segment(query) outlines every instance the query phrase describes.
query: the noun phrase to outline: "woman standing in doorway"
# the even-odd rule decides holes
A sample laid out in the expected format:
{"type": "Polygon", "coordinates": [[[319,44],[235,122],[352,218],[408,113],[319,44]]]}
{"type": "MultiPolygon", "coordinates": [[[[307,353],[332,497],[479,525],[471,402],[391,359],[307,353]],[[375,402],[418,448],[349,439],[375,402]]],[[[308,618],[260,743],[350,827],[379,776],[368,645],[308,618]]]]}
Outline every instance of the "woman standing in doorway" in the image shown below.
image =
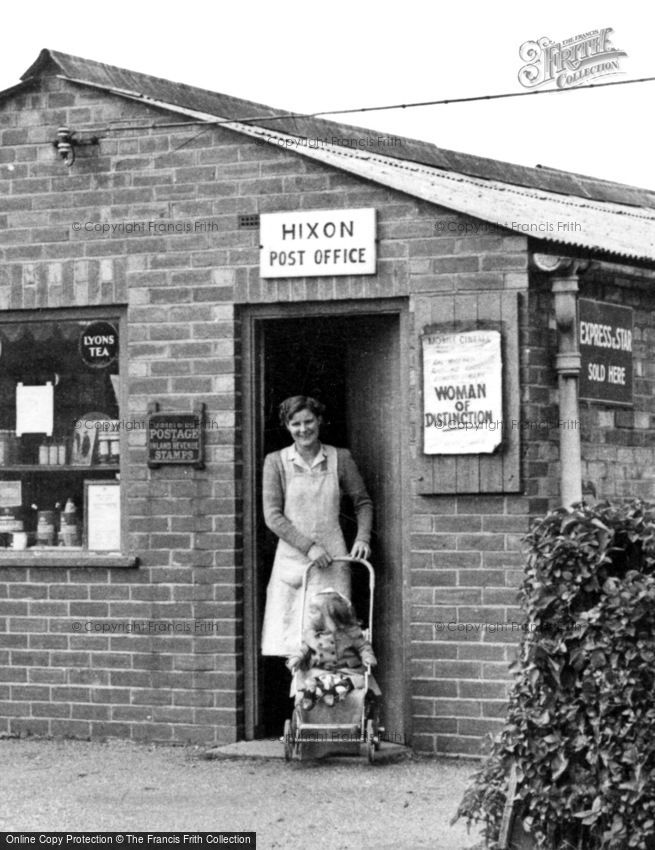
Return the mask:
{"type": "Polygon", "coordinates": [[[268,586],[262,638],[262,655],[288,656],[297,648],[300,634],[303,574],[308,564],[315,565],[308,575],[307,590],[308,597],[329,586],[350,599],[350,571],[348,563],[333,560],[348,554],[339,523],[340,498],[343,492],[352,500],[357,520],[357,533],[350,557],[369,559],[373,506],[350,451],[322,444],[318,436],[325,406],[309,396],[294,396],[283,401],[279,409],[280,422],[289,432],[293,440],[293,445],[265,457],[263,477],[264,517],[267,527],[279,537],[272,573],[268,586]]]}

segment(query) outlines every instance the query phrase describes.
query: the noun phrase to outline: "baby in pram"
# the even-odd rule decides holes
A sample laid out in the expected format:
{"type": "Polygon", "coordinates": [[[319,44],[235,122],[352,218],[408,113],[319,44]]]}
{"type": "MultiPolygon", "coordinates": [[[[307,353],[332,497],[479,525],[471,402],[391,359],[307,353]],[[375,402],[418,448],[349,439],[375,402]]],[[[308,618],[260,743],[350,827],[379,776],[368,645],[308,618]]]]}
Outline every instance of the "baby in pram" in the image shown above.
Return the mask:
{"type": "Polygon", "coordinates": [[[363,633],[350,600],[330,587],[311,597],[308,606],[307,628],[303,635],[303,641],[299,650],[288,658],[286,664],[293,673],[299,671],[305,675],[299,688],[302,708],[309,711],[320,699],[328,706],[342,700],[353,689],[366,671],[366,666],[374,667],[377,663],[370,644],[363,633]]]}

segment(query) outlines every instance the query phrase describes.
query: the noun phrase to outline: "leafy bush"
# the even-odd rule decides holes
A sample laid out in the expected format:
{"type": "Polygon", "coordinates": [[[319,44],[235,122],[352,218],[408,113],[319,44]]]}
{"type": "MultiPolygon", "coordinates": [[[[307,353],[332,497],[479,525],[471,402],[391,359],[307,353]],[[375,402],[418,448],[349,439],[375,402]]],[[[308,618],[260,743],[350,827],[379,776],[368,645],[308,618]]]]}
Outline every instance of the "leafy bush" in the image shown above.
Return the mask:
{"type": "Polygon", "coordinates": [[[528,557],[520,599],[528,617],[518,659],[513,666],[516,676],[510,697],[507,722],[461,802],[456,817],[466,817],[469,823],[482,821],[489,848],[496,848],[510,769],[515,763],[518,780],[515,810],[539,846],[553,850],[567,847],[610,850],[655,848],[655,507],[638,501],[622,505],[606,503],[552,512],[535,524],[527,537],[528,557]]]}

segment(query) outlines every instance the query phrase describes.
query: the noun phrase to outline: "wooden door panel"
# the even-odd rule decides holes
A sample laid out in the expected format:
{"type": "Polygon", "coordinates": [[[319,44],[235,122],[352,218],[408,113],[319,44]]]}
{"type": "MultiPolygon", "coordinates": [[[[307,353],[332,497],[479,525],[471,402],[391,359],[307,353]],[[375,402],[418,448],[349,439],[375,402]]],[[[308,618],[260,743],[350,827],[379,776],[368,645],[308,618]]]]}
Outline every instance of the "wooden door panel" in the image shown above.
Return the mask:
{"type": "Polygon", "coordinates": [[[402,604],[402,531],[400,523],[402,503],[400,457],[400,396],[399,323],[397,317],[383,317],[368,322],[363,319],[357,334],[352,334],[348,342],[346,380],[348,443],[373,499],[375,510],[374,534],[372,542],[372,563],[375,569],[377,585],[373,627],[373,642],[379,663],[376,675],[383,693],[383,716],[387,732],[403,736],[403,706],[404,702],[402,604]]]}

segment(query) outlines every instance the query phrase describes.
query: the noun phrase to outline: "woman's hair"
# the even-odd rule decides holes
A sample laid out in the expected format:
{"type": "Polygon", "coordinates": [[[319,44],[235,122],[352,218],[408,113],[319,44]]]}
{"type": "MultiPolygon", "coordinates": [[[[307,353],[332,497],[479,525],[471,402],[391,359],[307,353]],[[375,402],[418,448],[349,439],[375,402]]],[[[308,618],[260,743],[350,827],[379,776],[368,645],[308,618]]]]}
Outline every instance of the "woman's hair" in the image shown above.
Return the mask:
{"type": "Polygon", "coordinates": [[[289,421],[299,412],[305,409],[309,410],[312,414],[318,418],[322,416],[325,410],[325,406],[314,398],[302,395],[286,398],[278,407],[279,416],[279,420],[282,426],[286,427],[289,421]]]}
{"type": "Polygon", "coordinates": [[[341,594],[337,591],[330,590],[318,593],[312,597],[312,603],[320,610],[323,620],[324,626],[326,616],[330,618],[338,628],[343,629],[355,626],[359,626],[360,622],[357,618],[352,604],[341,594]]]}

